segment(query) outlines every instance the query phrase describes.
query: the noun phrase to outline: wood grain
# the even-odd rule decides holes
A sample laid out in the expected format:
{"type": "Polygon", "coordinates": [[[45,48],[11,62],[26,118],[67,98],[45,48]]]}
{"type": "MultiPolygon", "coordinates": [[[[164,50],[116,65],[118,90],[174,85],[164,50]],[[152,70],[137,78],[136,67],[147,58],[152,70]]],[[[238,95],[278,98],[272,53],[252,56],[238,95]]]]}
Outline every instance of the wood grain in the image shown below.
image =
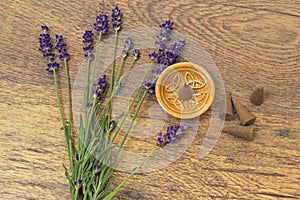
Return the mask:
{"type": "MultiPolygon", "coordinates": [[[[40,26],[46,23],[52,31],[62,34],[69,45],[69,51],[72,57],[69,63],[72,83],[83,60],[82,55],[81,36],[85,29],[91,28],[96,14],[100,12],[110,13],[110,9],[117,3],[124,14],[124,31],[139,27],[155,27],[167,18],[175,22],[175,30],[194,38],[208,51],[218,67],[226,88],[232,91],[232,95],[249,108],[258,117],[255,123],[256,135],[253,141],[248,142],[223,133],[212,151],[202,160],[197,156],[204,137],[205,128],[200,128],[196,139],[182,157],[167,167],[155,172],[137,175],[128,182],[116,199],[300,199],[300,155],[299,151],[300,125],[300,1],[282,0],[231,1],[227,0],[207,1],[135,1],[62,1],[13,0],[0,2],[1,25],[0,30],[1,61],[0,130],[0,199],[69,199],[68,186],[61,163],[67,161],[64,139],[60,127],[52,76],[45,72],[45,65],[38,50],[38,37],[40,26]],[[263,105],[256,107],[249,103],[249,97],[256,85],[261,85],[265,87],[266,98],[263,105]]],[[[66,96],[66,88],[62,83],[61,94],[66,96]]],[[[64,74],[59,72],[59,79],[63,84],[64,74]]],[[[203,123],[207,122],[209,115],[205,114],[203,123]]],[[[120,173],[120,182],[126,173],[120,173]]],[[[149,97],[148,101],[155,101],[149,97]]]]}

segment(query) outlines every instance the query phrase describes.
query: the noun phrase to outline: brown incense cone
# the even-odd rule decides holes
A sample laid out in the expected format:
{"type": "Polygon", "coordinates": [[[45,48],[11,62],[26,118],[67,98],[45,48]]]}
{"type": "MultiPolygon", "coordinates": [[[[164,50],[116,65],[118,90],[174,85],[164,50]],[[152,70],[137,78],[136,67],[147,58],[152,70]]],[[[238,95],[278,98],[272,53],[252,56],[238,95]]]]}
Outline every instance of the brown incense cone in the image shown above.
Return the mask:
{"type": "Polygon", "coordinates": [[[250,98],[250,102],[255,105],[258,106],[262,104],[264,99],[264,88],[262,87],[257,87],[251,95],[250,98]]]}
{"type": "Polygon", "coordinates": [[[225,105],[226,106],[226,110],[224,112],[220,113],[220,116],[222,119],[224,116],[226,121],[231,121],[235,119],[235,117],[233,113],[232,100],[231,93],[230,91],[226,91],[226,102],[223,103],[223,110],[225,105]]]}
{"type": "Polygon", "coordinates": [[[236,100],[237,99],[232,98],[233,104],[241,121],[242,125],[250,125],[254,123],[256,119],[256,117],[249,112],[246,108],[245,106],[244,106],[236,100]]]}
{"type": "Polygon", "coordinates": [[[225,126],[222,131],[227,133],[249,141],[253,140],[254,132],[254,127],[252,126],[243,126],[239,125],[235,126],[225,126]]]}
{"type": "Polygon", "coordinates": [[[232,102],[231,92],[230,91],[226,91],[226,114],[225,119],[226,121],[230,121],[235,119],[235,116],[233,115],[232,102]]]}

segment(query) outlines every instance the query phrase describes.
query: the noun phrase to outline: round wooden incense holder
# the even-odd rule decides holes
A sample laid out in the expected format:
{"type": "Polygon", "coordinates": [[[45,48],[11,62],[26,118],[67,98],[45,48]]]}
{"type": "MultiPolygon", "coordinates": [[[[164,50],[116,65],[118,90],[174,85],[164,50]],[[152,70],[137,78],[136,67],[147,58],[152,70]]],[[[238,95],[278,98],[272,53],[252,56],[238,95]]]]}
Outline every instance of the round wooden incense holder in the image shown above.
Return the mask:
{"type": "Polygon", "coordinates": [[[186,119],[194,118],[202,114],[209,109],[214,99],[215,93],[215,89],[213,80],[207,71],[202,67],[189,62],[181,62],[170,66],[162,72],[157,81],[156,86],[156,96],[159,103],[164,110],[169,114],[177,118],[186,119]]]}

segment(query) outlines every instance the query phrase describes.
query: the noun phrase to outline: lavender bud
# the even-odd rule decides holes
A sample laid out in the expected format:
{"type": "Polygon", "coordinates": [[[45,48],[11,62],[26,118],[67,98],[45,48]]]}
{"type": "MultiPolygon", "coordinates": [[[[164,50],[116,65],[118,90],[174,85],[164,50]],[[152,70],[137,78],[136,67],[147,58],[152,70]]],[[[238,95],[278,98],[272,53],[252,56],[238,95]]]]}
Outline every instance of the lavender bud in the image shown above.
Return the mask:
{"type": "Polygon", "coordinates": [[[134,49],[133,53],[135,61],[136,60],[140,58],[140,51],[138,49],[134,49]]]}
{"type": "Polygon", "coordinates": [[[59,59],[63,60],[64,59],[69,59],[70,57],[69,53],[66,50],[66,46],[67,46],[63,39],[63,36],[61,35],[56,35],[56,44],[55,49],[57,49],[58,50],[60,54],[59,55],[59,59]]]}
{"type": "Polygon", "coordinates": [[[77,182],[77,185],[81,185],[82,184],[82,180],[80,178],[77,182]]]}
{"type": "Polygon", "coordinates": [[[94,170],[99,170],[103,167],[101,165],[97,164],[94,166],[94,170]]]}
{"type": "Polygon", "coordinates": [[[115,120],[112,120],[110,123],[110,129],[113,129],[114,128],[116,123],[115,120]]]}
{"type": "Polygon", "coordinates": [[[117,5],[112,11],[112,26],[115,31],[117,31],[121,29],[122,17],[122,15],[119,8],[118,7],[117,5]]]}
{"type": "Polygon", "coordinates": [[[93,43],[93,32],[90,30],[86,30],[84,34],[83,35],[83,41],[82,41],[84,45],[83,49],[85,52],[85,58],[91,59],[94,58],[90,56],[91,53],[94,48],[93,43]]]}
{"type": "Polygon", "coordinates": [[[98,16],[96,16],[96,22],[94,24],[94,29],[98,32],[104,34],[108,32],[108,18],[106,14],[101,14],[98,16]]]}
{"type": "Polygon", "coordinates": [[[93,98],[97,100],[98,101],[99,101],[103,98],[104,92],[105,92],[108,85],[107,81],[106,80],[106,75],[103,75],[103,76],[99,78],[97,83],[96,83],[94,87],[95,87],[93,93],[93,98]]]}
{"type": "Polygon", "coordinates": [[[126,39],[125,42],[124,48],[122,52],[122,56],[125,57],[127,56],[129,51],[132,47],[132,37],[131,39],[130,37],[126,39]]]}
{"type": "Polygon", "coordinates": [[[52,63],[48,63],[47,66],[46,71],[50,72],[55,70],[59,68],[59,63],[55,62],[50,62],[52,63]]]}

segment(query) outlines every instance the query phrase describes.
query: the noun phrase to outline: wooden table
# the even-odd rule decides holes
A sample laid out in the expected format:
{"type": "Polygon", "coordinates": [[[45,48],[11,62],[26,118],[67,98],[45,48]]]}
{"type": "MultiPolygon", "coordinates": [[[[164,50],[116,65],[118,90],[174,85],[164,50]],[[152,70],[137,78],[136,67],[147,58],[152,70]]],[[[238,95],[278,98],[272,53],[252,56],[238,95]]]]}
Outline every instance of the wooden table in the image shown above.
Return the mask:
{"type": "MultiPolygon", "coordinates": [[[[168,18],[174,21],[174,29],[194,38],[208,51],[218,67],[226,89],[231,90],[235,96],[258,117],[255,124],[256,135],[253,141],[248,142],[223,133],[212,151],[204,159],[199,159],[198,154],[203,138],[200,134],[181,158],[167,167],[157,171],[136,176],[128,182],[116,199],[300,199],[300,155],[299,151],[300,129],[300,2],[291,0],[271,0],[241,1],[217,0],[213,2],[207,1],[155,1],[150,2],[133,0],[129,1],[122,0],[117,2],[124,15],[123,31],[139,27],[156,27],[168,18]],[[250,95],[256,85],[263,85],[265,89],[265,103],[260,106],[253,106],[249,101],[250,95]]],[[[95,16],[100,12],[110,13],[116,2],[112,1],[65,1],[9,0],[0,2],[1,19],[0,34],[1,57],[0,136],[0,199],[69,199],[68,186],[61,163],[67,161],[64,139],[60,130],[60,122],[52,76],[45,72],[45,64],[38,49],[38,37],[41,25],[46,24],[54,31],[64,35],[72,58],[69,63],[72,83],[83,60],[81,38],[82,33],[94,23],[95,16]]],[[[61,87],[61,93],[66,96],[66,87],[61,87]]],[[[65,80],[62,72],[59,76],[60,81],[65,80]]],[[[127,174],[120,173],[122,178],[127,174]]]]}

